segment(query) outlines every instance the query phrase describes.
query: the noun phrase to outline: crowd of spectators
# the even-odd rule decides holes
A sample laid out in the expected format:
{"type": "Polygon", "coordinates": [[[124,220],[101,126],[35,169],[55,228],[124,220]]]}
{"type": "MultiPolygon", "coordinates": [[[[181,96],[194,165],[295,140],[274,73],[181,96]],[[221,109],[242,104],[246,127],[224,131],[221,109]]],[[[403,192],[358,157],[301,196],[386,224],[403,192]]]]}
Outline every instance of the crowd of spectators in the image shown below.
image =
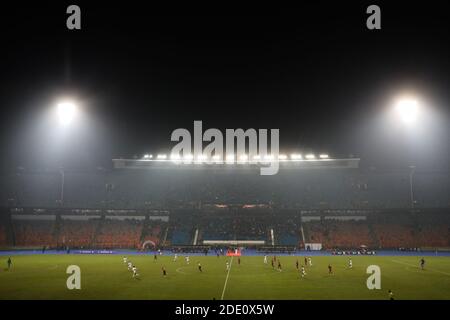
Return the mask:
{"type": "Polygon", "coordinates": [[[51,245],[55,243],[54,229],[55,221],[37,220],[32,221],[28,220],[13,220],[13,229],[15,237],[15,245],[19,247],[26,246],[36,246],[51,245]]]}
{"type": "Polygon", "coordinates": [[[95,233],[98,227],[101,220],[97,218],[86,220],[78,220],[62,219],[61,222],[58,237],[57,246],[59,247],[84,248],[88,248],[92,246],[93,241],[95,233]]]}
{"type": "Polygon", "coordinates": [[[0,225],[0,247],[6,246],[7,244],[7,240],[6,227],[2,225],[0,225]]]}
{"type": "Polygon", "coordinates": [[[139,220],[131,219],[120,220],[104,219],[95,237],[93,247],[96,247],[104,249],[119,248],[139,248],[141,244],[141,238],[143,226],[143,222],[139,220]]]}
{"type": "MultiPolygon", "coordinates": [[[[268,179],[259,175],[256,169],[239,170],[233,167],[227,169],[211,170],[206,174],[197,167],[187,166],[176,170],[148,170],[143,173],[130,170],[92,173],[65,172],[64,185],[64,200],[61,204],[61,174],[57,172],[27,173],[6,176],[5,188],[0,189],[0,205],[8,205],[50,207],[64,206],[74,208],[115,208],[132,209],[150,207],[159,207],[186,208],[206,203],[249,204],[273,204],[279,207],[300,208],[340,208],[344,209],[377,208],[410,208],[410,197],[409,171],[399,172],[369,172],[341,170],[329,171],[316,171],[285,169],[268,179]]],[[[415,206],[422,208],[450,208],[450,184],[447,173],[415,172],[415,206]]]]}
{"type": "Polygon", "coordinates": [[[365,216],[341,216],[331,217],[320,216],[310,217],[304,221],[296,212],[286,213],[269,211],[265,212],[226,209],[213,212],[203,212],[199,210],[182,210],[170,215],[168,222],[143,218],[110,218],[103,216],[86,216],[73,219],[55,216],[51,219],[12,219],[11,231],[6,223],[0,224],[0,246],[7,246],[10,234],[14,239],[14,244],[19,247],[41,247],[100,248],[104,249],[115,248],[141,248],[144,242],[150,242],[152,246],[173,246],[200,245],[207,240],[252,240],[264,241],[265,245],[290,246],[301,247],[308,243],[320,243],[324,249],[337,250],[353,249],[364,247],[375,249],[388,249],[434,247],[450,247],[450,217],[446,212],[438,213],[391,213],[387,212],[365,216]]]}

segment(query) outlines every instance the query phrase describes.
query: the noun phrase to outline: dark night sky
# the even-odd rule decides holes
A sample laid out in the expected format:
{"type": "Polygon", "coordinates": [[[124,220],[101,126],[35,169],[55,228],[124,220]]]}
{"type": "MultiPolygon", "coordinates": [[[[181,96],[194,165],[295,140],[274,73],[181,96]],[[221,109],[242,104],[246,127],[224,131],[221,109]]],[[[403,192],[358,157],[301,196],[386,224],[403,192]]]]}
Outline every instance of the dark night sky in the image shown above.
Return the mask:
{"type": "Polygon", "coordinates": [[[433,102],[432,109],[439,120],[427,137],[433,141],[415,153],[433,153],[423,165],[448,169],[449,154],[448,110],[450,101],[449,92],[449,11],[444,7],[445,1],[416,4],[395,1],[396,5],[380,2],[362,2],[330,5],[326,2],[287,8],[244,8],[229,4],[213,7],[144,6],[142,1],[128,3],[78,4],[82,10],[82,31],[70,31],[65,28],[66,2],[45,6],[41,3],[2,8],[0,25],[1,39],[0,79],[1,129],[4,168],[10,169],[18,165],[31,166],[52,166],[53,154],[46,152],[48,141],[33,129],[33,124],[56,97],[66,92],[83,101],[83,109],[90,117],[89,128],[69,139],[64,154],[74,166],[107,166],[113,157],[171,150],[170,133],[179,126],[192,130],[193,120],[203,120],[204,128],[280,128],[280,146],[288,153],[292,150],[324,151],[334,155],[354,154],[362,157],[368,164],[403,163],[404,149],[383,130],[377,129],[373,121],[384,110],[391,96],[405,89],[411,89],[433,102]],[[367,4],[379,4],[382,11],[382,30],[370,31],[365,26],[367,4]]]}

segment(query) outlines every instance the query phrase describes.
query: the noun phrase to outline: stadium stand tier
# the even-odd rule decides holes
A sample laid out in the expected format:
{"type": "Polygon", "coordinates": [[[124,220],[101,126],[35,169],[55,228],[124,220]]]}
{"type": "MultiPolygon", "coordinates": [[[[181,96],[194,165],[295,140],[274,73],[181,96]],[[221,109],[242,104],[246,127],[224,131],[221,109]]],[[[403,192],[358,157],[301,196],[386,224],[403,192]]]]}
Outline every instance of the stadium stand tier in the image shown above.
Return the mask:
{"type": "Polygon", "coordinates": [[[6,227],[4,225],[0,225],[0,247],[3,247],[7,245],[7,244],[6,227]]]}
{"type": "Polygon", "coordinates": [[[14,220],[13,224],[14,228],[13,230],[15,239],[15,245],[19,247],[28,246],[36,246],[51,245],[55,243],[54,230],[54,221],[37,220],[33,219],[34,220],[14,220]]]}
{"type": "MultiPolygon", "coordinates": [[[[261,176],[257,170],[209,169],[207,175],[201,170],[168,168],[164,169],[133,170],[129,169],[89,173],[64,172],[64,198],[61,205],[62,176],[60,172],[24,173],[2,176],[4,188],[0,189],[0,206],[37,207],[94,208],[134,209],[141,208],[185,208],[207,203],[242,204],[271,204],[281,208],[328,209],[389,209],[410,208],[411,202],[409,170],[401,173],[395,172],[364,171],[357,169],[341,169],[281,170],[276,176],[261,176]]],[[[450,208],[450,185],[448,173],[416,172],[414,176],[414,204],[416,208],[450,208]]]]}
{"type": "Polygon", "coordinates": [[[114,220],[106,218],[101,225],[97,234],[94,241],[94,246],[97,246],[101,248],[139,248],[142,233],[143,225],[139,220],[131,219],[118,220],[114,220]]]}
{"type": "Polygon", "coordinates": [[[311,244],[320,244],[323,249],[328,250],[365,248],[378,249],[450,248],[450,212],[446,210],[434,210],[399,211],[385,210],[358,212],[351,214],[347,211],[330,215],[330,211],[312,211],[283,210],[279,212],[273,209],[259,210],[257,215],[244,209],[237,210],[233,208],[228,210],[221,208],[216,212],[200,210],[176,210],[166,216],[154,218],[149,214],[112,216],[107,214],[93,215],[56,213],[35,215],[11,213],[11,228],[8,227],[7,219],[3,219],[0,228],[0,243],[2,247],[22,247],[76,248],[111,249],[143,249],[148,248],[202,245],[206,243],[225,244],[229,241],[241,241],[245,247],[255,244],[304,248],[311,244]],[[9,232],[13,237],[8,237],[9,232]]]}
{"type": "Polygon", "coordinates": [[[282,246],[305,248],[307,244],[320,244],[326,250],[364,247],[377,248],[449,248],[450,204],[449,176],[445,173],[416,172],[412,203],[409,171],[392,173],[354,169],[282,170],[275,176],[262,176],[253,170],[209,169],[208,174],[198,169],[165,169],[100,171],[93,173],[66,172],[63,186],[60,172],[21,173],[5,176],[0,193],[1,214],[0,225],[0,247],[97,248],[133,248],[201,245],[205,243],[238,241],[269,246],[282,246]]]}

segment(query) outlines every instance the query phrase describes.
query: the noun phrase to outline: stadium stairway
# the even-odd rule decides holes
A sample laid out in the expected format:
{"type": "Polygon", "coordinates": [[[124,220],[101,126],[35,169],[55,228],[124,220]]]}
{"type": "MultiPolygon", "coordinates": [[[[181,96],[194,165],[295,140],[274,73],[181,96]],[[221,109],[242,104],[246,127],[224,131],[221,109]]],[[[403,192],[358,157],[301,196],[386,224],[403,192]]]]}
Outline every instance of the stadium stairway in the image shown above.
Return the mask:
{"type": "Polygon", "coordinates": [[[55,220],[54,228],[53,232],[53,236],[55,240],[54,243],[56,244],[58,241],[61,228],[61,226],[62,220],[60,215],[56,215],[55,220]]]}
{"type": "Polygon", "coordinates": [[[299,244],[303,247],[305,247],[305,236],[303,226],[301,222],[300,223],[300,228],[301,238],[302,242],[299,244]]]}
{"type": "Polygon", "coordinates": [[[140,239],[140,243],[142,244],[144,242],[145,238],[149,233],[149,217],[148,214],[145,218],[144,223],[141,234],[140,239]]]}
{"type": "Polygon", "coordinates": [[[165,229],[164,236],[162,242],[162,246],[164,246],[168,245],[167,240],[169,230],[169,226],[168,225],[165,229]]]}
{"type": "Polygon", "coordinates": [[[90,246],[92,247],[95,246],[95,245],[97,241],[97,237],[100,233],[103,225],[103,223],[105,220],[105,214],[102,214],[100,219],[99,223],[98,223],[91,240],[90,246]]]}
{"type": "Polygon", "coordinates": [[[416,246],[419,246],[420,240],[420,232],[421,234],[420,222],[417,215],[415,214],[414,213],[411,217],[412,222],[413,226],[413,235],[414,241],[416,244],[416,246]]]}
{"type": "Polygon", "coordinates": [[[197,242],[199,233],[199,229],[197,228],[196,228],[194,236],[193,245],[197,245],[197,242]]]}
{"type": "Polygon", "coordinates": [[[16,245],[15,234],[14,236],[13,227],[12,219],[10,214],[8,214],[6,220],[7,218],[7,225],[6,223],[7,229],[6,227],[7,243],[8,243],[14,246],[16,245]]]}
{"type": "Polygon", "coordinates": [[[372,223],[369,221],[368,225],[369,235],[371,239],[372,243],[376,248],[380,247],[380,243],[377,236],[372,223]]]}

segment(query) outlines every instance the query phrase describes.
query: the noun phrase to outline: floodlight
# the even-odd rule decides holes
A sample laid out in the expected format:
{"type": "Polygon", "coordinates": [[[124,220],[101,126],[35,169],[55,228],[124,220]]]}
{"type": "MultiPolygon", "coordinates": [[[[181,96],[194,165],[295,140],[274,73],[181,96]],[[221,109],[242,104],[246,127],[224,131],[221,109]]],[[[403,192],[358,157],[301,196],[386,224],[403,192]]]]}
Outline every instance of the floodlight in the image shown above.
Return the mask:
{"type": "Polygon", "coordinates": [[[280,154],[278,157],[279,160],[286,160],[287,158],[287,156],[283,154],[280,154]]]}
{"type": "Polygon", "coordinates": [[[243,161],[247,161],[248,157],[246,154],[244,154],[240,156],[240,160],[243,161]]]}
{"type": "Polygon", "coordinates": [[[253,158],[253,160],[259,161],[261,159],[260,155],[255,155],[253,158]]]}
{"type": "Polygon", "coordinates": [[[407,124],[411,124],[415,122],[417,118],[419,111],[419,105],[417,101],[417,100],[410,98],[403,98],[398,100],[395,106],[395,110],[400,118],[402,122],[403,122],[407,124]]]}
{"type": "Polygon", "coordinates": [[[57,111],[59,120],[59,123],[64,126],[66,126],[70,124],[73,120],[76,115],[77,111],[77,107],[74,102],[69,101],[66,101],[58,103],[57,107],[57,111]]]}
{"type": "Polygon", "coordinates": [[[228,154],[226,157],[226,162],[229,163],[234,163],[234,154],[228,154]]]}
{"type": "Polygon", "coordinates": [[[183,156],[183,159],[185,163],[190,163],[193,159],[193,155],[191,154],[187,154],[183,156]]]}
{"type": "Polygon", "coordinates": [[[315,159],[315,155],[313,154],[308,154],[304,157],[309,160],[315,159]]]}
{"type": "Polygon", "coordinates": [[[269,162],[273,160],[273,155],[265,155],[264,157],[264,161],[269,162]]]}
{"type": "Polygon", "coordinates": [[[328,159],[329,158],[328,154],[321,154],[318,156],[322,159],[328,159]]]}
{"type": "Polygon", "coordinates": [[[215,161],[220,161],[221,158],[220,155],[215,155],[211,157],[213,158],[212,159],[215,161]]]}
{"type": "Polygon", "coordinates": [[[163,154],[158,154],[157,157],[158,160],[163,160],[167,158],[167,155],[163,154]]]}
{"type": "Polygon", "coordinates": [[[206,155],[205,155],[202,154],[198,156],[197,159],[200,163],[201,162],[207,160],[207,159],[206,155]]]}
{"type": "Polygon", "coordinates": [[[302,159],[302,155],[300,154],[291,154],[290,158],[293,160],[298,160],[302,159]]]}

